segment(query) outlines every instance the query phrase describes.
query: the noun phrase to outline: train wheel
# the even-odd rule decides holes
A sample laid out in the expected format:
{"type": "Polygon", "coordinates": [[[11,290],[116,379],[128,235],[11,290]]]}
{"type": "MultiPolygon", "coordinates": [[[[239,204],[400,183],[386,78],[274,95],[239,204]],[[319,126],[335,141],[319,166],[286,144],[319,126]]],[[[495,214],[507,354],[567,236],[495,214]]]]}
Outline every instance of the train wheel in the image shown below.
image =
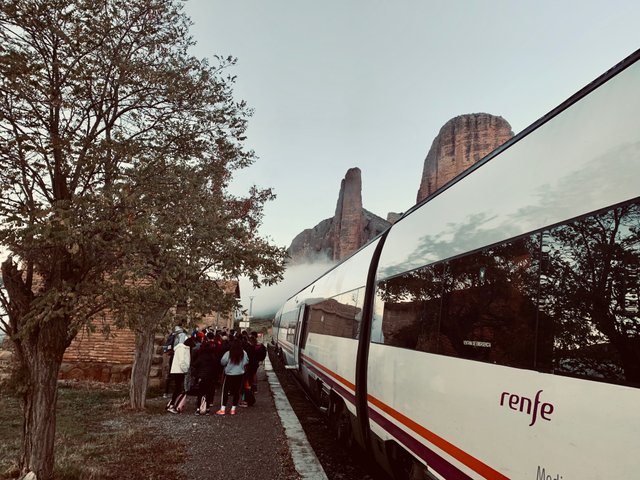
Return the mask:
{"type": "Polygon", "coordinates": [[[340,415],[338,419],[337,430],[337,437],[339,442],[349,449],[351,449],[354,444],[352,427],[348,410],[344,406],[341,410],[340,415]]]}
{"type": "Polygon", "coordinates": [[[330,404],[330,399],[329,395],[325,391],[323,383],[320,379],[316,379],[314,395],[316,396],[318,406],[324,411],[328,411],[330,404]]]}
{"type": "Polygon", "coordinates": [[[436,478],[429,472],[427,467],[414,458],[402,448],[393,442],[391,445],[391,465],[393,472],[393,476],[394,480],[436,480],[436,478]]]}
{"type": "Polygon", "coordinates": [[[328,412],[329,414],[329,423],[339,443],[350,449],[354,446],[354,440],[352,427],[349,413],[347,408],[339,397],[332,395],[330,399],[328,412]]]}

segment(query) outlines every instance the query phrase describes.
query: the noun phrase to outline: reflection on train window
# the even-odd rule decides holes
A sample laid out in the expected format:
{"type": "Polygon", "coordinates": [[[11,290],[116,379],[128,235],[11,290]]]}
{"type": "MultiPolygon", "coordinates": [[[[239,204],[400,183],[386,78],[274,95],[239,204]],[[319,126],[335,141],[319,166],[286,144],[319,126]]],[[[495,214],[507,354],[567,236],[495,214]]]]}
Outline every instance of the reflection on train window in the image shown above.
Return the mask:
{"type": "Polygon", "coordinates": [[[349,338],[357,338],[359,333],[362,313],[362,307],[364,299],[364,287],[359,289],[344,293],[309,305],[308,320],[308,330],[309,334],[314,333],[349,338]]]}
{"type": "Polygon", "coordinates": [[[437,352],[439,311],[442,288],[442,265],[428,266],[378,283],[376,305],[384,304],[381,322],[374,322],[372,339],[382,341],[388,345],[430,352],[437,352]]]}
{"type": "Polygon", "coordinates": [[[533,235],[436,265],[432,265],[378,283],[377,302],[385,302],[379,332],[373,331],[372,339],[381,338],[388,345],[506,365],[530,368],[534,366],[536,322],[536,307],[539,270],[537,258],[539,254],[539,235],[533,235]]]}
{"type": "Polygon", "coordinates": [[[640,385],[640,323],[638,298],[640,294],[640,205],[635,203],[585,218],[567,225],[563,225],[544,232],[540,303],[545,321],[541,326],[552,340],[554,373],[640,385]]]}
{"type": "Polygon", "coordinates": [[[439,342],[439,353],[447,355],[511,366],[530,368],[534,367],[537,310],[536,305],[539,274],[539,234],[480,251],[448,262],[444,277],[439,342]]]}
{"type": "Polygon", "coordinates": [[[289,311],[282,314],[280,320],[280,328],[286,328],[286,340],[291,343],[295,342],[294,341],[297,323],[297,319],[298,309],[294,309],[289,311]]]}
{"type": "Polygon", "coordinates": [[[518,239],[436,265],[431,265],[378,283],[370,341],[400,347],[488,362],[635,386],[640,385],[640,202],[631,203],[518,239]]]}

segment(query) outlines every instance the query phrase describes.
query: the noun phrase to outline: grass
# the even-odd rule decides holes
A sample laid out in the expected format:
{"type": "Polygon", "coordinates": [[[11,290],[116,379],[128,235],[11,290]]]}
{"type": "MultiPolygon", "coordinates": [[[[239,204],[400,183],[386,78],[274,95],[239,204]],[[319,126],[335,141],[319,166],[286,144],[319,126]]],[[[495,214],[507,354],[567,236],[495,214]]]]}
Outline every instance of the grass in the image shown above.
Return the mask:
{"type": "MultiPolygon", "coordinates": [[[[149,416],[163,413],[162,406],[156,405],[143,412],[133,412],[128,409],[128,386],[78,382],[60,382],[58,392],[54,479],[59,480],[102,480],[136,478],[176,478],[180,476],[175,469],[173,459],[181,457],[181,447],[169,437],[168,432],[154,431],[149,425],[149,416]]],[[[0,411],[0,479],[16,478],[19,472],[17,460],[19,455],[22,427],[22,409],[20,399],[0,392],[0,401],[4,407],[0,411]]]]}

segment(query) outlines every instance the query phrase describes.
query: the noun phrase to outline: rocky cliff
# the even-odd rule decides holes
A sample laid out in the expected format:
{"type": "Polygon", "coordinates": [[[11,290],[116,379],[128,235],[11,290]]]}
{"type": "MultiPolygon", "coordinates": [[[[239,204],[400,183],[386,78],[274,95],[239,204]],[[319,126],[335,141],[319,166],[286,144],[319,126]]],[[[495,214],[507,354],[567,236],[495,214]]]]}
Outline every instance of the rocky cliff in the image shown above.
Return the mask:
{"type": "Polygon", "coordinates": [[[456,176],[474,164],[486,155],[509,139],[514,135],[509,123],[501,117],[483,113],[476,113],[458,116],[450,120],[443,126],[433,142],[424,162],[423,172],[417,198],[418,203],[456,176]]]}
{"type": "MultiPolygon", "coordinates": [[[[322,221],[312,228],[305,230],[295,237],[288,250],[293,263],[300,263],[321,258],[337,261],[345,258],[383,231],[400,218],[402,214],[390,212],[386,220],[364,209],[362,205],[362,185],[360,168],[353,168],[348,170],[341,185],[334,217],[322,221]]],[[[424,162],[424,167],[417,199],[418,203],[513,136],[511,126],[503,118],[484,113],[461,115],[450,120],[443,126],[433,142],[424,162]]]]}
{"type": "Polygon", "coordinates": [[[390,223],[363,208],[361,193],[362,189],[361,172],[359,168],[352,168],[347,171],[344,179],[342,180],[334,217],[322,221],[314,227],[305,230],[295,237],[288,250],[293,263],[300,263],[306,261],[312,261],[320,257],[338,261],[350,255],[367,242],[386,229],[390,223]]]}

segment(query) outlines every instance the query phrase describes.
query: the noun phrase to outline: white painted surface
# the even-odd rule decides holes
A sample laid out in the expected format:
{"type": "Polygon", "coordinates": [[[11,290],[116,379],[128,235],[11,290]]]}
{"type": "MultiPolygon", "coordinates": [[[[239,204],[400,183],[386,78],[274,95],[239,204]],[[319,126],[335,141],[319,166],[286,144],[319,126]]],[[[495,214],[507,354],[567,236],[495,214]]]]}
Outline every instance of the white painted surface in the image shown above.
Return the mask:
{"type": "Polygon", "coordinates": [[[299,422],[273,370],[268,357],[264,361],[264,367],[270,388],[273,394],[277,412],[284,428],[294,465],[297,471],[303,479],[314,480],[328,480],[328,479],[315,453],[308,442],[306,435],[299,422]]]}

